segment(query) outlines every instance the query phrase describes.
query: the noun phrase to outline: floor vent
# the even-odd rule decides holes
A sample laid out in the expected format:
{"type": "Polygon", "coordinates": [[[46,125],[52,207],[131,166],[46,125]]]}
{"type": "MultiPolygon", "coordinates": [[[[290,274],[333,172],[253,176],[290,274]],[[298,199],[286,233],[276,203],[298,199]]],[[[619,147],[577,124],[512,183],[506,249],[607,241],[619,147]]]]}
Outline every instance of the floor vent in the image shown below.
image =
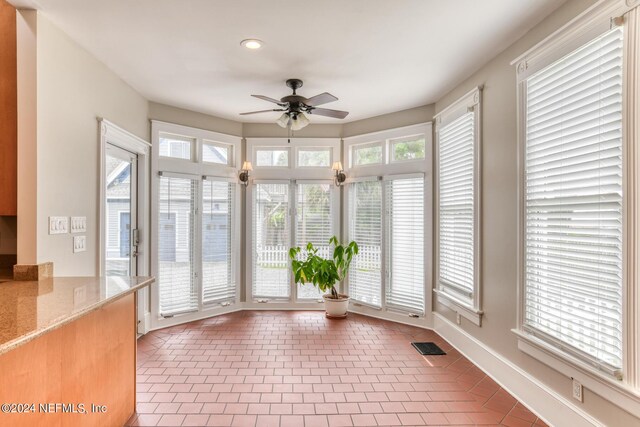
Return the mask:
{"type": "Polygon", "coordinates": [[[432,342],[411,342],[412,346],[422,355],[447,355],[439,346],[432,342]]]}

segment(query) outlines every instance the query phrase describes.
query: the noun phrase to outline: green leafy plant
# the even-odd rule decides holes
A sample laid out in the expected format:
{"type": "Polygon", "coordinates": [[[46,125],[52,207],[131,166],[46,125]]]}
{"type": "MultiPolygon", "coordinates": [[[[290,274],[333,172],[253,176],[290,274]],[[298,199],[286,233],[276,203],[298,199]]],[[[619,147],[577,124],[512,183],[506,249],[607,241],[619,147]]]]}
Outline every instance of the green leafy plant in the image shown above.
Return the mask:
{"type": "Polygon", "coordinates": [[[300,247],[290,248],[289,255],[292,261],[292,267],[294,274],[295,282],[301,284],[308,283],[312,284],[323,292],[330,291],[332,299],[339,299],[339,294],[335,288],[335,284],[342,281],[345,277],[347,273],[353,257],[358,254],[358,245],[354,240],[347,245],[342,245],[335,235],[329,239],[329,244],[334,246],[332,259],[325,259],[318,255],[318,250],[310,241],[306,246],[306,251],[300,256],[302,250],[300,247]]]}

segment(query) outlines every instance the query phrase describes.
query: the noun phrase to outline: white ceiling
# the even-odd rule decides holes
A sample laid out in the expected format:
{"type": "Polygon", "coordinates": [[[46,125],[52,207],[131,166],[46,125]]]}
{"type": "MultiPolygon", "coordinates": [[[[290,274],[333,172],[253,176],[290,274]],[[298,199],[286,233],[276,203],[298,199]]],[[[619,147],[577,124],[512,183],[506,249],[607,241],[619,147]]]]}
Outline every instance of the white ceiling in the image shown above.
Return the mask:
{"type": "MultiPolygon", "coordinates": [[[[149,100],[240,121],[239,112],[272,108],[271,103],[251,98],[250,93],[279,98],[290,92],[283,82],[288,78],[302,78],[305,83],[299,94],[309,97],[328,90],[340,100],[324,107],[351,111],[346,122],[432,103],[521,36],[564,1],[554,0],[326,0],[319,1],[259,0],[28,0],[66,32],[149,100]],[[259,51],[249,51],[238,44],[244,38],[258,38],[266,43],[259,51]]],[[[243,117],[243,121],[273,122],[279,113],[243,117]]],[[[339,120],[313,116],[312,121],[328,123],[339,120]]]]}

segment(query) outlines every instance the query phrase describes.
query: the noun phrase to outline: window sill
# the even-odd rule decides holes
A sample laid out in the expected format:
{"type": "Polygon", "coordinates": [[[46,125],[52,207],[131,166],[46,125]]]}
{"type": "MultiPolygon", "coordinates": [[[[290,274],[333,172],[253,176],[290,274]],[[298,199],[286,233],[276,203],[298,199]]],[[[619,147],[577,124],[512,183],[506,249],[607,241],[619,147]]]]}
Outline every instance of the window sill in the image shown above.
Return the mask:
{"type": "Polygon", "coordinates": [[[434,289],[433,291],[436,296],[436,302],[452,310],[457,314],[465,318],[477,326],[482,327],[482,320],[483,312],[470,306],[464,302],[438,289],[434,289]]]}
{"type": "Polygon", "coordinates": [[[516,328],[511,331],[517,335],[519,350],[566,376],[579,382],[586,388],[625,410],[635,416],[640,417],[640,391],[634,389],[625,383],[597,370],[586,363],[561,351],[542,340],[516,328]]]}

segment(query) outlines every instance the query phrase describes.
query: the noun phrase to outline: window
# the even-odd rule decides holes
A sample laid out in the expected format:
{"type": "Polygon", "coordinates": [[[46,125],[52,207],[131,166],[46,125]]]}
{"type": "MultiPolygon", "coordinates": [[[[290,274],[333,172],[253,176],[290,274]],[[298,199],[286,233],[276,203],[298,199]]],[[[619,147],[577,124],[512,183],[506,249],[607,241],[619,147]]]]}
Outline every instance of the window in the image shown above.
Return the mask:
{"type": "Polygon", "coordinates": [[[437,284],[438,302],[451,308],[480,326],[479,257],[479,161],[479,130],[480,91],[475,89],[440,113],[436,118],[437,154],[437,194],[436,198],[437,208],[437,284]]]}
{"type": "Polygon", "coordinates": [[[151,247],[153,253],[152,272],[158,279],[158,286],[151,288],[151,320],[153,328],[169,326],[232,310],[238,302],[239,270],[238,250],[240,237],[236,221],[239,194],[237,180],[238,154],[242,138],[164,122],[152,121],[152,136],[154,146],[160,148],[153,151],[154,174],[151,217],[153,222],[155,239],[151,247]],[[182,146],[183,153],[191,154],[190,161],[183,161],[161,155],[177,149],[182,146]]]}
{"type": "Polygon", "coordinates": [[[193,147],[195,146],[195,139],[169,134],[160,134],[159,143],[159,155],[163,157],[168,157],[180,159],[191,160],[192,158],[193,147]]]}
{"type": "Polygon", "coordinates": [[[202,158],[203,162],[225,165],[231,164],[230,152],[231,150],[229,145],[215,142],[203,141],[202,148],[202,158]]]}
{"type": "Polygon", "coordinates": [[[289,167],[289,149],[261,149],[256,149],[256,166],[263,167],[289,167]]]}
{"type": "Polygon", "coordinates": [[[298,151],[298,167],[331,167],[331,148],[299,148],[298,151]]]}
{"type": "Polygon", "coordinates": [[[349,291],[350,297],[357,301],[376,307],[381,307],[382,265],[382,182],[378,180],[356,182],[350,185],[349,194],[349,240],[355,240],[359,246],[359,253],[352,262],[349,272],[349,291]]]}
{"type": "Polygon", "coordinates": [[[622,367],[623,292],[622,249],[623,196],[622,191],[622,101],[623,33],[621,27],[609,31],[526,79],[526,97],[524,167],[524,306],[523,329],[611,374],[619,375],[622,367]]]}
{"type": "MultiPolygon", "coordinates": [[[[307,243],[311,242],[318,250],[318,255],[324,258],[331,258],[333,254],[328,240],[335,234],[333,228],[332,195],[332,185],[328,183],[296,183],[296,212],[295,219],[296,245],[303,249],[301,256],[304,257],[304,249],[307,243]]],[[[322,297],[322,293],[311,284],[298,285],[298,299],[317,299],[322,297]]]]}
{"type": "Polygon", "coordinates": [[[424,190],[424,177],[420,175],[415,177],[399,177],[391,179],[385,182],[387,211],[386,220],[387,269],[386,306],[410,311],[416,313],[424,313],[424,190]]]}
{"type": "Polygon", "coordinates": [[[354,303],[351,309],[367,314],[397,319],[398,315],[422,315],[426,307],[431,307],[432,293],[425,293],[425,288],[431,288],[431,274],[425,275],[425,259],[432,259],[431,245],[425,246],[425,237],[431,238],[431,215],[425,216],[425,208],[430,213],[432,205],[425,203],[425,188],[431,188],[431,139],[432,131],[431,122],[346,138],[344,152],[351,154],[351,164],[347,174],[350,182],[346,186],[348,207],[346,214],[348,240],[357,240],[360,250],[358,256],[354,258],[348,276],[348,292],[354,303]],[[365,153],[374,153],[373,159],[379,163],[376,167],[354,167],[361,149],[365,153]]]}
{"type": "Polygon", "coordinates": [[[159,209],[158,216],[162,225],[163,217],[166,225],[173,225],[173,230],[161,230],[159,234],[160,239],[158,243],[159,251],[158,280],[160,292],[160,314],[166,316],[198,310],[198,288],[195,276],[195,214],[197,181],[190,179],[165,176],[161,176],[159,187],[159,209]]]}
{"type": "Polygon", "coordinates": [[[291,245],[290,232],[289,183],[257,183],[252,187],[253,199],[253,257],[252,275],[253,279],[253,298],[290,298],[290,276],[288,253],[291,245]]]}
{"type": "Polygon", "coordinates": [[[223,302],[236,299],[236,283],[233,266],[234,260],[233,244],[234,234],[234,220],[236,213],[234,208],[235,196],[235,184],[228,181],[215,178],[208,178],[203,182],[202,201],[202,265],[203,303],[223,302]]]}
{"type": "Polygon", "coordinates": [[[394,139],[390,141],[391,161],[395,162],[399,161],[416,160],[425,158],[425,140],[424,135],[418,135],[416,136],[394,139]]]}
{"type": "Polygon", "coordinates": [[[357,166],[374,165],[383,163],[383,142],[372,143],[357,145],[352,147],[352,165],[357,166]]]}

